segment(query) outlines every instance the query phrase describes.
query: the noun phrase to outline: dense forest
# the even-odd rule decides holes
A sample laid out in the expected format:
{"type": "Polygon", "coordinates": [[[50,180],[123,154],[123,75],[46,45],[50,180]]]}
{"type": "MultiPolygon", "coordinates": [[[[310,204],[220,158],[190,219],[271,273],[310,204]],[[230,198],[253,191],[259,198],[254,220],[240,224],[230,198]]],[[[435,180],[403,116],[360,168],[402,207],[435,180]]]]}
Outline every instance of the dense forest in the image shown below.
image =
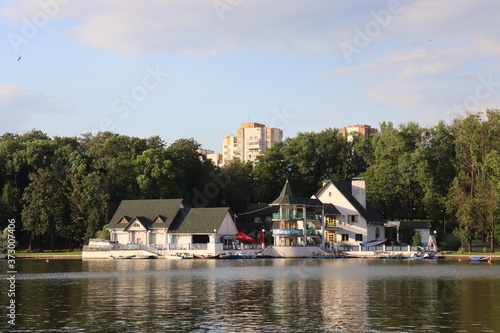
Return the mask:
{"type": "Polygon", "coordinates": [[[355,176],[364,176],[367,181],[368,198],[387,220],[408,220],[425,219],[438,222],[442,233],[459,238],[465,245],[475,239],[488,240],[493,251],[500,221],[500,110],[487,110],[482,112],[455,119],[450,124],[440,123],[431,128],[424,128],[412,122],[396,126],[389,122],[380,124],[379,133],[368,138],[358,135],[349,140],[330,127],[321,132],[301,133],[276,144],[255,164],[234,160],[220,169],[199,152],[200,145],[193,139],[179,139],[168,146],[158,135],[144,139],[107,132],[70,137],[50,137],[37,129],[24,134],[5,133],[0,138],[0,229],[5,230],[9,220],[16,220],[16,235],[20,248],[39,249],[78,248],[106,225],[122,199],[183,198],[191,207],[228,206],[235,212],[243,212],[249,203],[267,203],[276,199],[287,177],[298,196],[311,196],[319,190],[323,180],[348,180],[355,176]]]}

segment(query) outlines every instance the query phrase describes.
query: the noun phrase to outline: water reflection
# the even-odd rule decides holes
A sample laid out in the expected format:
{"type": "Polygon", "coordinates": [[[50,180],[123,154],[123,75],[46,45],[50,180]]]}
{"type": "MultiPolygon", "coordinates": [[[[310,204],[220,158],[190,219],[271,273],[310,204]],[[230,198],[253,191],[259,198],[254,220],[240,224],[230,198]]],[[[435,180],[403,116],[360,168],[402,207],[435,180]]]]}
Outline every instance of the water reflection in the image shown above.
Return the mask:
{"type": "MultiPolygon", "coordinates": [[[[177,332],[181,331],[198,332],[359,332],[363,331],[378,332],[394,331],[399,332],[500,332],[500,287],[499,266],[475,266],[453,262],[415,262],[372,260],[355,260],[279,259],[273,260],[125,260],[52,261],[49,265],[39,261],[20,261],[16,300],[19,304],[18,331],[62,331],[177,332]]],[[[8,297],[2,292],[0,302],[5,305],[8,297]]],[[[10,328],[6,322],[0,322],[0,330],[10,328]]],[[[3,275],[0,288],[7,286],[3,275]]]]}

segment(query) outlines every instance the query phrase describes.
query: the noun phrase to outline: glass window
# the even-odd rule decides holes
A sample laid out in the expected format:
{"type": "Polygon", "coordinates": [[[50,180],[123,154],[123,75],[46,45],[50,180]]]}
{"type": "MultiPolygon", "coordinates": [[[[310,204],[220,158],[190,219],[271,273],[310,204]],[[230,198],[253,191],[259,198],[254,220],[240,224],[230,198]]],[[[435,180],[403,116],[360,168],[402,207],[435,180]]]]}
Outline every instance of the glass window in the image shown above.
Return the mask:
{"type": "Polygon", "coordinates": [[[342,234],[342,241],[344,242],[348,242],[349,240],[349,235],[347,234],[342,234]]]}
{"type": "Polygon", "coordinates": [[[356,234],[355,236],[355,240],[358,241],[362,242],[363,240],[363,235],[361,234],[356,234]]]}

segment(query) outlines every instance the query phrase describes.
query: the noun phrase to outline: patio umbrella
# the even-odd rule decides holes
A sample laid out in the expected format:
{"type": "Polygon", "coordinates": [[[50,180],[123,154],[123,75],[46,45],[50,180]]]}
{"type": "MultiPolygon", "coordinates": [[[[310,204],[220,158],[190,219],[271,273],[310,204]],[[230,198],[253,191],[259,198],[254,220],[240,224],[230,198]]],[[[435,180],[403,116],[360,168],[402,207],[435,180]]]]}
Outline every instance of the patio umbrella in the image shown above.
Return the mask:
{"type": "Polygon", "coordinates": [[[256,240],[242,232],[240,232],[235,235],[237,240],[242,241],[254,241],[256,240]]]}

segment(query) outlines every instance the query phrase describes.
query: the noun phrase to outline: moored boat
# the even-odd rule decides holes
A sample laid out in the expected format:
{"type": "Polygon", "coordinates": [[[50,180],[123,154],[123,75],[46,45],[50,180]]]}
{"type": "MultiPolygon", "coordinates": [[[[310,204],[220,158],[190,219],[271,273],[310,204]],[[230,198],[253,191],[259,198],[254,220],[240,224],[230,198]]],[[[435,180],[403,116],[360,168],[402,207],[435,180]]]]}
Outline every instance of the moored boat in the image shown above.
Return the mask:
{"type": "Polygon", "coordinates": [[[360,246],[365,247],[371,247],[380,246],[386,243],[387,241],[387,239],[382,239],[384,240],[374,240],[366,242],[360,243],[360,246]]]}

